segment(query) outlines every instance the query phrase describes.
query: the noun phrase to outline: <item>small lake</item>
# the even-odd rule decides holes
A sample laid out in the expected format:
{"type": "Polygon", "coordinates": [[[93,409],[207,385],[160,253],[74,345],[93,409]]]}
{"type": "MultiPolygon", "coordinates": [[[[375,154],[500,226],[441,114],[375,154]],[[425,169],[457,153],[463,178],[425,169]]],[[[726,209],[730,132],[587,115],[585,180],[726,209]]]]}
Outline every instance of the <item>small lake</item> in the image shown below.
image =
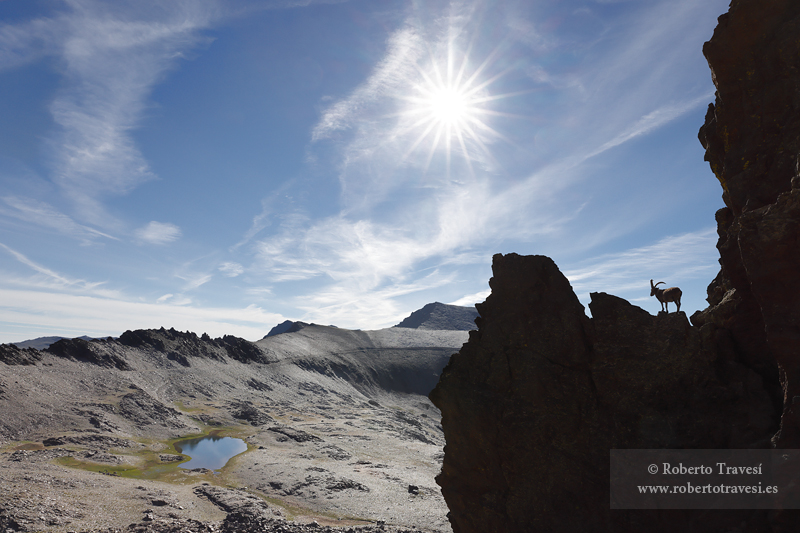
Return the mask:
{"type": "Polygon", "coordinates": [[[225,466],[229,459],[247,450],[247,444],[241,439],[227,437],[207,436],[202,438],[190,439],[177,442],[173,445],[178,452],[190,456],[191,460],[178,466],[185,469],[206,468],[213,471],[225,466]]]}

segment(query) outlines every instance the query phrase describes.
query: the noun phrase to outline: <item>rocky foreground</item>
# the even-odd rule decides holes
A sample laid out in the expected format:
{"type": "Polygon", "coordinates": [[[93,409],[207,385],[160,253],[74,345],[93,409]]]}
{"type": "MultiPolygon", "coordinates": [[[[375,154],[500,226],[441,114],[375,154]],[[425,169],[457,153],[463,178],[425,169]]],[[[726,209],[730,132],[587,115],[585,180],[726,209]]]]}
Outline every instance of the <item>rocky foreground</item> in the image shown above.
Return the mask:
{"type": "Polygon", "coordinates": [[[58,341],[44,351],[0,345],[0,533],[11,531],[264,531],[273,532],[340,531],[449,531],[447,508],[434,478],[441,468],[444,442],[438,411],[426,397],[449,358],[467,338],[467,331],[400,328],[372,331],[352,331],[300,323],[294,330],[253,343],[233,337],[216,339],[167,329],[128,331],[118,339],[58,341]],[[245,439],[249,449],[218,471],[181,469],[178,464],[186,459],[172,445],[179,438],[212,433],[245,439]]]}

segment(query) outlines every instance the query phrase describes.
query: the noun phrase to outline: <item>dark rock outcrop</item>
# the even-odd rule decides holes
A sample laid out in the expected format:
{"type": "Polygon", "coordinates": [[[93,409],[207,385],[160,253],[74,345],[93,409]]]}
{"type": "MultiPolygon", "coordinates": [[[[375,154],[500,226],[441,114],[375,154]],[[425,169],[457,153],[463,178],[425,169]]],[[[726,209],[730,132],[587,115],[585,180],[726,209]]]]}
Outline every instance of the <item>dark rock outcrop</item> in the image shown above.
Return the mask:
{"type": "Polygon", "coordinates": [[[260,410],[250,402],[246,401],[236,401],[231,406],[231,415],[237,419],[246,421],[255,426],[259,426],[276,422],[273,418],[260,410]]]}
{"type": "Polygon", "coordinates": [[[435,302],[426,305],[413,313],[394,327],[436,330],[458,330],[469,331],[475,329],[475,324],[474,320],[478,317],[478,313],[475,308],[451,305],[435,302]]]}
{"type": "Polygon", "coordinates": [[[240,338],[227,335],[221,338],[212,339],[205,333],[199,337],[195,333],[178,331],[173,328],[168,329],[162,328],[155,330],[127,330],[118,339],[94,340],[89,342],[79,339],[64,340],[56,342],[47,350],[65,357],[107,365],[108,360],[112,360],[115,364],[123,360],[113,352],[123,352],[122,348],[132,348],[160,355],[185,367],[190,367],[193,358],[211,359],[221,362],[227,362],[231,359],[244,363],[266,363],[271,362],[255,343],[240,338]]]}
{"type": "Polygon", "coordinates": [[[164,426],[175,428],[182,428],[187,426],[180,420],[181,413],[157,400],[144,391],[139,389],[125,395],[120,399],[118,411],[120,415],[134,423],[140,428],[152,424],[158,424],[164,426]]]}
{"type": "Polygon", "coordinates": [[[284,437],[301,443],[310,441],[317,442],[322,442],[321,438],[298,429],[293,428],[286,426],[274,426],[269,428],[269,430],[282,435],[284,437]]]}
{"type": "Polygon", "coordinates": [[[265,364],[270,362],[270,359],[260,350],[256,344],[241,338],[228,335],[226,335],[221,338],[215,340],[216,344],[224,348],[230,358],[243,363],[260,363],[265,364]]]}
{"type": "Polygon", "coordinates": [[[710,106],[699,136],[712,170],[722,185],[725,207],[717,213],[721,272],[709,288],[710,308],[693,316],[695,325],[711,324],[730,333],[732,348],[738,356],[750,362],[766,380],[781,381],[782,390],[777,400],[783,405],[781,428],[775,439],[776,446],[782,448],[800,447],[800,315],[800,106],[800,3],[792,0],[733,0],[728,14],[722,15],[712,38],[703,48],[717,90],[715,103],[710,106]]]}
{"type": "Polygon", "coordinates": [[[213,340],[205,334],[199,338],[195,333],[178,331],[173,328],[168,329],[162,328],[155,330],[144,330],[126,331],[119,337],[119,344],[134,348],[143,348],[166,354],[168,359],[172,360],[186,367],[191,366],[190,358],[194,357],[210,359],[226,362],[219,340],[213,340]]]}
{"type": "MultiPolygon", "coordinates": [[[[110,337],[106,339],[62,338],[53,343],[43,351],[72,361],[85,362],[108,368],[116,368],[122,370],[132,370],[125,358],[126,349],[132,348],[152,353],[185,367],[190,367],[193,358],[202,358],[225,362],[233,360],[243,363],[268,363],[273,361],[254,343],[234,336],[227,335],[213,340],[205,333],[199,337],[193,332],[182,332],[162,327],[158,330],[126,330],[117,340],[110,337]]],[[[0,348],[0,362],[10,365],[35,364],[42,360],[42,352],[32,348],[20,348],[12,344],[2,344],[0,348]]]]}
{"type": "MultiPolygon", "coordinates": [[[[131,370],[130,365],[119,355],[101,350],[95,349],[95,341],[89,342],[79,338],[72,339],[63,339],[56,342],[49,346],[45,351],[60,357],[79,362],[85,362],[108,368],[116,368],[120,370],[131,370]]],[[[106,341],[96,341],[102,343],[106,341]]]]}
{"type": "Polygon", "coordinates": [[[0,362],[1,362],[7,365],[33,365],[42,360],[42,355],[39,350],[32,348],[20,348],[13,344],[0,344],[0,362]]]}
{"type": "Polygon", "coordinates": [[[727,531],[742,523],[765,524],[765,511],[676,513],[667,521],[648,511],[610,511],[609,506],[609,449],[651,448],[765,448],[777,428],[778,414],[760,375],[717,349],[713,339],[690,325],[684,313],[661,313],[655,317],[619,298],[602,293],[591,294],[592,319],[588,318],[566,279],[548,257],[510,254],[494,256],[491,296],[477,306],[481,315],[468,343],[452,357],[430,399],[440,408],[447,445],[442,472],[437,479],[450,509],[454,532],[586,531],[601,532],[643,531],[644,523],[649,531],[727,531]]]}

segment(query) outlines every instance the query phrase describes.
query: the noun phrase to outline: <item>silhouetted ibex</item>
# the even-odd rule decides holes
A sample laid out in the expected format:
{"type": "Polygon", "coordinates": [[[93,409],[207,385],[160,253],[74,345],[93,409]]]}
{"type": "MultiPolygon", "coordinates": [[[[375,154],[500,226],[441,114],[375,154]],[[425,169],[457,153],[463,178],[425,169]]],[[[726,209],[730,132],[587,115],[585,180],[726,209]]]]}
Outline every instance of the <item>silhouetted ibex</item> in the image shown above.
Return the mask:
{"type": "Polygon", "coordinates": [[[677,287],[673,287],[665,289],[659,289],[657,285],[665,283],[663,281],[653,284],[653,280],[651,278],[651,296],[655,296],[662,305],[662,311],[668,312],[668,302],[674,302],[678,308],[676,312],[680,312],[680,300],[683,292],[677,287]]]}

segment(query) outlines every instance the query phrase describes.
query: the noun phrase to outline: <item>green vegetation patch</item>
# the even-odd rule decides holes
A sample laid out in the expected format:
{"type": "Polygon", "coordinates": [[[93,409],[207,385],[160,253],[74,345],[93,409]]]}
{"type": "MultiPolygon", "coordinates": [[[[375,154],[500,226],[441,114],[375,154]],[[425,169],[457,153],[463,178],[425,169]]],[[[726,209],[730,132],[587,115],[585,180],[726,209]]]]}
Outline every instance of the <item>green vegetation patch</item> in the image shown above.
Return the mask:
{"type": "MultiPolygon", "coordinates": [[[[132,452],[128,450],[115,450],[115,454],[124,457],[133,458],[133,464],[107,465],[78,459],[72,456],[61,457],[55,460],[57,464],[71,468],[75,468],[107,475],[136,479],[148,479],[180,484],[202,481],[218,481],[220,472],[214,471],[197,472],[184,469],[179,466],[189,461],[190,457],[177,451],[175,444],[183,441],[211,436],[218,437],[230,436],[236,438],[243,438],[239,428],[230,427],[215,429],[201,433],[188,435],[165,441],[148,441],[141,438],[141,443],[145,445],[144,449],[132,452]],[[174,455],[182,455],[183,459],[179,461],[162,462],[160,456],[165,454],[174,455]],[[156,451],[152,448],[161,448],[156,451]]],[[[246,442],[247,450],[236,456],[238,457],[254,448],[251,444],[246,442]]],[[[232,458],[221,471],[234,464],[232,458]]]]}
{"type": "Polygon", "coordinates": [[[22,450],[41,450],[45,449],[44,445],[40,442],[26,441],[22,441],[20,442],[11,444],[3,448],[3,450],[19,451],[22,450]]]}

